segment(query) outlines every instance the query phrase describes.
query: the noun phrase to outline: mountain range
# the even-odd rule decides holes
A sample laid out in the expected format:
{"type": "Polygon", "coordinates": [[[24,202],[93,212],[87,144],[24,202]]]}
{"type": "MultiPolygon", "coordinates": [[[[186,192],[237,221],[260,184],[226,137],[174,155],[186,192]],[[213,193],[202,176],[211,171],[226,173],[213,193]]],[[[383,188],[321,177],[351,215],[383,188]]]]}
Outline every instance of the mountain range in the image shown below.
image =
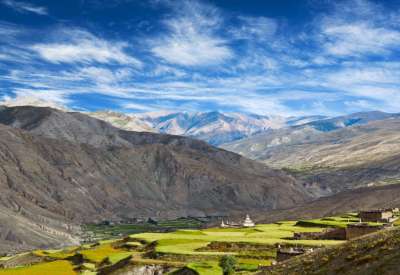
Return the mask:
{"type": "Polygon", "coordinates": [[[27,107],[1,107],[0,112],[0,183],[1,187],[0,204],[0,220],[3,244],[7,247],[12,243],[24,248],[58,244],[73,243],[73,226],[85,223],[137,217],[154,217],[169,218],[187,216],[228,215],[238,212],[255,211],[292,207],[310,199],[302,186],[292,177],[280,170],[269,168],[263,164],[248,159],[234,153],[213,147],[204,142],[185,137],[153,133],[127,131],[116,128],[105,122],[80,113],[65,112],[49,108],[27,107]],[[8,219],[11,214],[14,220],[8,219]]]}
{"type": "Polygon", "coordinates": [[[301,181],[314,196],[327,196],[346,190],[368,186],[375,186],[400,183],[400,177],[399,171],[400,165],[400,114],[389,114],[377,112],[371,112],[313,122],[302,125],[275,130],[235,142],[223,145],[225,149],[235,152],[277,168],[285,169],[301,181]]]}
{"type": "Polygon", "coordinates": [[[279,129],[284,127],[297,125],[321,119],[326,117],[320,116],[290,117],[272,116],[264,116],[252,114],[224,113],[215,111],[211,112],[160,112],[137,114],[125,114],[109,111],[87,112],[87,114],[91,116],[108,122],[117,127],[131,131],[141,131],[187,136],[205,141],[215,146],[241,139],[265,132],[270,129],[279,129]]]}
{"type": "MultiPolygon", "coordinates": [[[[142,114],[134,118],[130,117],[130,121],[143,121],[156,132],[166,132],[189,136],[206,141],[225,149],[279,169],[284,169],[301,182],[312,197],[328,196],[343,191],[366,186],[376,186],[400,182],[400,176],[397,172],[396,154],[399,150],[399,128],[400,114],[394,114],[374,111],[328,118],[323,116],[293,117],[288,118],[251,115],[223,114],[218,112],[200,113],[164,113],[142,114]]],[[[104,119],[116,125],[116,120],[106,113],[102,112],[104,119]]]]}

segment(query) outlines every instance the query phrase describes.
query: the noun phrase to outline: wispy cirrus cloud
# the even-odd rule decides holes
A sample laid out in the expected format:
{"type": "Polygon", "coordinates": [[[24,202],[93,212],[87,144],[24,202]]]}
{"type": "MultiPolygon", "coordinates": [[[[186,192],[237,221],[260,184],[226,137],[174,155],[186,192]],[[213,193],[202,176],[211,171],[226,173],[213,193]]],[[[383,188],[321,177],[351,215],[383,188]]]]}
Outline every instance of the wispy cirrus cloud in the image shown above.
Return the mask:
{"type": "Polygon", "coordinates": [[[278,26],[277,20],[261,16],[257,17],[245,16],[240,16],[237,18],[238,24],[237,28],[230,29],[230,34],[236,39],[242,39],[255,41],[260,42],[264,42],[269,39],[273,37],[277,30],[278,26]]]}
{"type": "Polygon", "coordinates": [[[190,2],[186,1],[172,7],[179,15],[175,18],[164,19],[164,22],[167,32],[152,40],[151,42],[152,46],[151,50],[154,55],[159,57],[170,63],[185,66],[193,66],[214,65],[219,64],[233,56],[233,52],[228,45],[228,41],[216,33],[215,29],[218,29],[220,24],[218,16],[218,11],[212,7],[195,2],[190,2]]]}
{"type": "Polygon", "coordinates": [[[381,5],[365,0],[357,0],[353,1],[338,2],[333,5],[332,12],[323,16],[316,23],[320,25],[319,32],[320,30],[319,42],[322,43],[324,50],[329,54],[340,57],[352,56],[364,58],[370,55],[386,55],[397,49],[400,45],[400,31],[396,22],[396,15],[398,11],[394,10],[385,10],[381,5]]]}
{"type": "Polygon", "coordinates": [[[56,32],[57,41],[53,42],[36,44],[31,47],[31,49],[39,54],[41,58],[53,63],[90,63],[94,62],[101,63],[108,63],[113,62],[121,64],[130,64],[136,66],[141,66],[141,62],[139,60],[125,52],[125,48],[129,46],[127,43],[115,41],[108,41],[100,38],[87,31],[78,29],[64,29],[56,32]]]}
{"type": "Polygon", "coordinates": [[[34,5],[30,3],[17,1],[13,0],[2,0],[0,3],[8,7],[13,9],[18,12],[23,13],[33,13],[39,15],[48,15],[48,11],[46,7],[38,6],[34,5]]]}
{"type": "Polygon", "coordinates": [[[336,24],[328,24],[324,26],[323,33],[325,40],[325,50],[330,54],[338,56],[361,56],[364,54],[374,54],[379,55],[388,53],[392,50],[397,49],[400,45],[400,31],[379,26],[375,26],[368,22],[357,22],[355,23],[346,23],[338,25],[336,24]]]}

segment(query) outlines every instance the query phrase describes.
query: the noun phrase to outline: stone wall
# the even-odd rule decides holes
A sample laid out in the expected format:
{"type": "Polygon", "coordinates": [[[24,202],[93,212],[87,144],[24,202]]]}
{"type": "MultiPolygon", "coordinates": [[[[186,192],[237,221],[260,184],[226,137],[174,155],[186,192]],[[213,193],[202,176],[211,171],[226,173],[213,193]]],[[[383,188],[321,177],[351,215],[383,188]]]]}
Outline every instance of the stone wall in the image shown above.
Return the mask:
{"type": "Polygon", "coordinates": [[[346,240],[346,229],[344,228],[334,228],[336,229],[327,230],[324,235],[322,239],[331,240],[346,240]]]}
{"type": "Polygon", "coordinates": [[[353,225],[348,225],[346,229],[346,239],[348,240],[363,236],[364,235],[372,233],[380,230],[383,229],[383,226],[371,226],[367,224],[351,224],[353,225]]]}
{"type": "Polygon", "coordinates": [[[296,256],[302,255],[302,254],[306,253],[306,251],[301,249],[302,250],[278,250],[277,253],[276,260],[279,262],[281,262],[296,256]]]}
{"type": "Polygon", "coordinates": [[[334,228],[332,229],[327,229],[321,232],[300,232],[294,233],[294,239],[301,240],[345,240],[346,238],[346,230],[343,228],[334,228]]]}

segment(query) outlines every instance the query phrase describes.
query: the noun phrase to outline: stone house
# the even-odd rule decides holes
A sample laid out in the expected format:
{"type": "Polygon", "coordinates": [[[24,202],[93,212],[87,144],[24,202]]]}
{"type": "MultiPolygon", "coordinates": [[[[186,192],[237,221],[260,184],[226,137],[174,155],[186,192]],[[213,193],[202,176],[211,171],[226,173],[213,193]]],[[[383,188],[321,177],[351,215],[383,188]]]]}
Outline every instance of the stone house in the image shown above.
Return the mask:
{"type": "Polygon", "coordinates": [[[358,216],[361,220],[361,222],[376,222],[389,223],[394,221],[395,219],[393,215],[393,211],[390,209],[383,209],[379,210],[361,211],[358,216]]]}

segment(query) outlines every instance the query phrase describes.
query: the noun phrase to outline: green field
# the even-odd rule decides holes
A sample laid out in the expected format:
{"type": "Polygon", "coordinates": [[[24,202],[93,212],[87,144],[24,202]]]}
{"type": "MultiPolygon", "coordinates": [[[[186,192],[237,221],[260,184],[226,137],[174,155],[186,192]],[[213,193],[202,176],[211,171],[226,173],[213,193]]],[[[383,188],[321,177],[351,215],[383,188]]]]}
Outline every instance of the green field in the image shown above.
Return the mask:
{"type": "Polygon", "coordinates": [[[100,240],[117,238],[128,235],[137,233],[148,232],[160,232],[171,231],[181,229],[197,229],[201,227],[203,223],[197,219],[185,218],[179,218],[181,219],[163,221],[155,222],[145,222],[133,224],[120,224],[110,225],[88,224],[82,227],[84,231],[92,236],[94,240],[100,240]]]}
{"type": "MultiPolygon", "coordinates": [[[[96,231],[97,236],[105,235],[110,237],[110,229],[113,233],[114,238],[102,240],[92,244],[86,244],[79,247],[73,247],[61,250],[36,250],[31,253],[36,257],[43,257],[46,262],[12,269],[0,269],[0,274],[24,274],[28,275],[45,274],[94,274],[98,271],[112,266],[119,263],[137,265],[156,264],[170,267],[171,274],[176,270],[184,267],[194,270],[202,275],[215,274],[223,274],[218,264],[220,257],[224,255],[232,255],[237,259],[236,271],[242,274],[255,274],[260,266],[269,266],[276,256],[276,245],[317,247],[326,246],[333,246],[345,242],[334,240],[294,240],[293,235],[297,232],[320,232],[328,227],[343,227],[358,220],[355,214],[349,214],[340,216],[300,221],[285,221],[269,224],[260,224],[252,228],[220,228],[196,229],[181,229],[171,232],[162,233],[149,230],[151,232],[131,234],[121,237],[121,228],[125,230],[126,226],[91,226],[91,230],[96,231]],[[43,273],[56,268],[59,273],[43,273]],[[116,240],[115,233],[120,237],[116,240]],[[38,273],[40,269],[42,273],[38,273]]],[[[190,228],[199,225],[194,223],[189,225],[186,221],[179,220],[166,222],[162,226],[190,228]]],[[[15,256],[12,260],[19,257],[15,256]]]]}
{"type": "MultiPolygon", "coordinates": [[[[321,219],[302,220],[297,222],[297,225],[304,226],[328,227],[344,228],[349,224],[354,224],[359,222],[360,221],[356,213],[350,213],[340,216],[331,217],[319,218],[321,219]]],[[[378,226],[382,225],[382,223],[378,223],[370,222],[367,224],[371,225],[375,225],[378,226]]]]}
{"type": "Polygon", "coordinates": [[[293,235],[294,232],[318,232],[323,230],[323,227],[310,227],[296,226],[296,222],[286,222],[279,224],[272,224],[258,225],[254,228],[250,229],[226,229],[216,228],[201,230],[181,230],[170,233],[145,233],[130,235],[131,238],[145,241],[149,243],[153,242],[157,242],[156,251],[161,253],[184,254],[189,255],[193,254],[198,255],[219,255],[225,253],[217,251],[201,252],[196,250],[202,247],[206,247],[210,242],[225,242],[246,243],[272,245],[279,243],[284,243],[310,246],[327,245],[332,245],[341,243],[341,241],[328,240],[324,241],[308,240],[289,240],[293,235]]]}

